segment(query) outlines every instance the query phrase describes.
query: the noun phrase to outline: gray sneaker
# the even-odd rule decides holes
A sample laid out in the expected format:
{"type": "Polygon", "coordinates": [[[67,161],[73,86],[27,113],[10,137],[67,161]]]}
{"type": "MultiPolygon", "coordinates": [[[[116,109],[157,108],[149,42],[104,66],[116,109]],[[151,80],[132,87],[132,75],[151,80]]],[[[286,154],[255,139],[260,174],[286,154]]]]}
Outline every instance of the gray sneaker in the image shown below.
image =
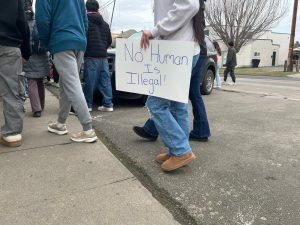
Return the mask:
{"type": "Polygon", "coordinates": [[[92,129],[93,130],[86,131],[82,131],[75,134],[72,134],[71,136],[71,140],[75,142],[79,142],[90,143],[94,142],[98,140],[98,138],[94,130],[92,129]]]}
{"type": "Polygon", "coordinates": [[[99,111],[106,112],[113,112],[113,107],[111,107],[99,106],[98,109],[99,111]]]}
{"type": "Polygon", "coordinates": [[[48,126],[48,131],[52,133],[55,133],[59,135],[64,135],[68,133],[68,131],[65,124],[60,128],[57,126],[57,123],[49,123],[48,126]]]}

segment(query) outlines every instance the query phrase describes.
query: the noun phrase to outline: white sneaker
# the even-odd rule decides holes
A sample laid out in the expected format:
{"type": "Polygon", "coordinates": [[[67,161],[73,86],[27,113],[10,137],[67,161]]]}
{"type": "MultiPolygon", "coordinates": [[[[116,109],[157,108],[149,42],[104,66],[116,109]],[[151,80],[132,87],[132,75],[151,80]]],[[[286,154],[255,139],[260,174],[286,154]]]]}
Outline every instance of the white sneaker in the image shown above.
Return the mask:
{"type": "Polygon", "coordinates": [[[98,109],[99,111],[106,112],[113,112],[113,107],[111,107],[99,106],[98,109]]]}
{"type": "Polygon", "coordinates": [[[59,135],[64,135],[68,133],[68,131],[65,124],[63,124],[60,126],[59,127],[58,123],[49,123],[48,126],[48,131],[52,133],[55,133],[59,135]]]}
{"type": "Polygon", "coordinates": [[[82,131],[75,134],[72,134],[71,136],[71,140],[75,142],[79,142],[90,143],[94,142],[98,140],[98,136],[97,138],[95,131],[92,129],[88,131],[82,131]]]}
{"type": "Polygon", "coordinates": [[[21,145],[22,141],[22,135],[20,134],[15,134],[17,135],[12,135],[4,137],[5,136],[1,136],[0,139],[0,143],[8,147],[17,147],[21,145]]]}

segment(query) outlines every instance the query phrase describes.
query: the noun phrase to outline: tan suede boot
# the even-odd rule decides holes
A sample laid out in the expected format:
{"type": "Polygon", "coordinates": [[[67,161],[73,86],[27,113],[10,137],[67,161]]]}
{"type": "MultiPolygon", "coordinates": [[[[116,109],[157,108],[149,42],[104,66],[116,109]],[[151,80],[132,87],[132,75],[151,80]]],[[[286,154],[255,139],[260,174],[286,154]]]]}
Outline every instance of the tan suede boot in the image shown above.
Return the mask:
{"type": "Polygon", "coordinates": [[[161,165],[162,170],[167,171],[172,171],[177,169],[186,165],[192,161],[196,159],[196,157],[193,152],[190,152],[182,156],[172,156],[161,165]]]}
{"type": "Polygon", "coordinates": [[[155,161],[159,163],[160,164],[161,164],[167,160],[171,157],[171,155],[167,153],[163,153],[161,154],[160,154],[155,157],[155,161]]]}

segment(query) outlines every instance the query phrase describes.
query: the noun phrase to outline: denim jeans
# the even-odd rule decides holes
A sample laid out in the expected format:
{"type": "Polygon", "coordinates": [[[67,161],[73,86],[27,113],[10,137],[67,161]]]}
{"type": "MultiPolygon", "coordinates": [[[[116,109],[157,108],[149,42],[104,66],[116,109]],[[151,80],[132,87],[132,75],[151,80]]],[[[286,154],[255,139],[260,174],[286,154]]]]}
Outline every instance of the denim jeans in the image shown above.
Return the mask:
{"type": "Polygon", "coordinates": [[[194,137],[201,138],[206,138],[211,136],[209,125],[208,121],[205,107],[201,94],[200,87],[202,84],[205,74],[200,71],[202,71],[203,63],[205,62],[206,56],[200,56],[195,67],[193,69],[191,78],[190,87],[189,97],[191,101],[193,109],[193,114],[194,118],[193,123],[193,129],[191,133],[194,137]]]}
{"type": "MultiPolygon", "coordinates": [[[[152,116],[151,120],[152,119],[159,134],[162,140],[169,150],[169,154],[180,156],[184,155],[191,151],[191,148],[188,141],[189,135],[189,113],[188,104],[152,96],[149,96],[146,104],[152,116]]],[[[197,61],[198,55],[193,57],[193,68],[197,61]]]]}
{"type": "MultiPolygon", "coordinates": [[[[191,132],[195,136],[201,138],[205,138],[210,136],[211,135],[208,121],[204,103],[201,95],[200,88],[201,85],[204,77],[204,73],[200,73],[201,69],[203,63],[205,58],[204,56],[200,56],[195,67],[193,67],[191,78],[190,86],[190,90],[189,97],[191,101],[193,108],[193,113],[194,117],[193,124],[193,129],[191,132]]],[[[145,131],[153,136],[158,136],[158,132],[152,119],[148,119],[144,125],[143,127],[145,131]]]]}
{"type": "Polygon", "coordinates": [[[85,84],[83,89],[87,104],[89,108],[92,108],[93,104],[93,98],[94,92],[95,90],[99,90],[103,97],[103,98],[102,102],[104,107],[111,107],[113,106],[112,101],[112,89],[111,80],[109,72],[109,67],[107,58],[85,58],[84,61],[84,80],[85,84]]]}
{"type": "Polygon", "coordinates": [[[221,88],[221,82],[220,73],[219,73],[221,65],[218,64],[216,67],[216,74],[214,82],[215,82],[214,87],[221,88]]]}

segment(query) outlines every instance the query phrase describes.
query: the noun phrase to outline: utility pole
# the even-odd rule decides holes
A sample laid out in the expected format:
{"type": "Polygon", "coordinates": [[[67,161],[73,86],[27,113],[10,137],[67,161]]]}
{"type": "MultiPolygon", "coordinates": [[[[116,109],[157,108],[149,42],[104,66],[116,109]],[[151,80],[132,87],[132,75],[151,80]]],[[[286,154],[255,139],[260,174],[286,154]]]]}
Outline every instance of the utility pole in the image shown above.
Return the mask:
{"type": "Polygon", "coordinates": [[[297,14],[298,4],[298,0],[294,0],[294,6],[293,15],[291,31],[290,40],[289,50],[288,57],[288,66],[287,71],[292,72],[293,70],[293,52],[294,46],[295,32],[296,26],[297,14]]]}
{"type": "Polygon", "coordinates": [[[111,28],[113,19],[115,6],[116,2],[116,0],[114,0],[114,3],[112,13],[110,25],[110,29],[111,28]]]}

